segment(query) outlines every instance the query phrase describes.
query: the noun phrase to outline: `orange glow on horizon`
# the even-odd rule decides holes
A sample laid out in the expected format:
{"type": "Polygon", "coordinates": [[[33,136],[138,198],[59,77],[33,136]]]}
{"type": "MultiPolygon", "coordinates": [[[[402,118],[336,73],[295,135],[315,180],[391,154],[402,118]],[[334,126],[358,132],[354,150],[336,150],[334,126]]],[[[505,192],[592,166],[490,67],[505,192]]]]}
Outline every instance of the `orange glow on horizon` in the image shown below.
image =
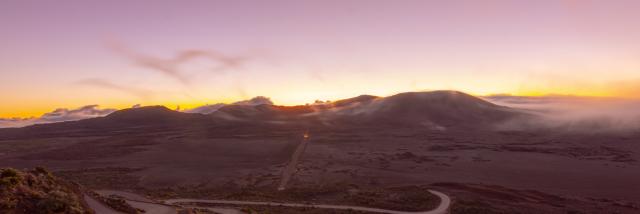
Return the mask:
{"type": "Polygon", "coordinates": [[[568,4],[551,0],[494,3],[488,6],[484,3],[437,1],[372,1],[365,4],[354,1],[322,1],[311,3],[262,4],[257,8],[233,1],[204,1],[196,3],[169,1],[153,5],[157,10],[136,10],[142,5],[131,1],[105,2],[83,1],[62,3],[50,1],[34,4],[22,1],[0,2],[0,31],[4,45],[0,53],[0,118],[21,118],[38,117],[59,108],[73,109],[96,104],[102,108],[124,109],[136,105],[163,105],[171,109],[190,109],[207,104],[230,103],[258,96],[268,96],[277,105],[303,105],[317,100],[332,101],[363,95],[388,96],[407,91],[456,90],[479,96],[505,93],[517,96],[540,96],[557,95],[640,99],[640,29],[638,25],[640,1],[593,1],[585,5],[568,4]]]}
{"type": "MultiPolygon", "coordinates": [[[[594,91],[568,88],[562,90],[558,89],[522,90],[517,90],[510,93],[475,93],[472,91],[459,90],[475,96],[488,96],[501,94],[514,96],[542,97],[547,96],[576,96],[583,97],[614,98],[639,99],[638,94],[631,94],[627,95],[616,93],[620,90],[607,89],[593,90],[594,91]]],[[[31,103],[22,105],[8,106],[4,106],[0,111],[0,118],[26,118],[39,117],[46,113],[51,112],[58,108],[62,108],[73,109],[81,107],[83,105],[72,104],[59,107],[55,107],[42,103],[35,104],[31,103]]],[[[222,101],[200,102],[178,101],[170,101],[154,103],[141,103],[142,106],[161,105],[173,110],[187,110],[206,105],[210,105],[220,103],[224,103],[228,104],[236,101],[243,100],[242,98],[227,98],[222,101]]],[[[304,96],[304,92],[299,94],[291,94],[292,96],[271,97],[273,101],[276,105],[283,105],[287,106],[302,105],[313,103],[316,99],[311,96],[304,96]]],[[[108,108],[119,109],[129,108],[136,104],[120,104],[116,103],[109,105],[100,105],[100,108],[104,109],[108,108]]],[[[332,96],[326,96],[334,99],[327,99],[322,101],[333,101],[357,96],[362,94],[356,94],[340,96],[342,94],[335,94],[332,96]]],[[[393,91],[385,94],[361,93],[379,96],[389,96],[395,94],[393,91]]]]}

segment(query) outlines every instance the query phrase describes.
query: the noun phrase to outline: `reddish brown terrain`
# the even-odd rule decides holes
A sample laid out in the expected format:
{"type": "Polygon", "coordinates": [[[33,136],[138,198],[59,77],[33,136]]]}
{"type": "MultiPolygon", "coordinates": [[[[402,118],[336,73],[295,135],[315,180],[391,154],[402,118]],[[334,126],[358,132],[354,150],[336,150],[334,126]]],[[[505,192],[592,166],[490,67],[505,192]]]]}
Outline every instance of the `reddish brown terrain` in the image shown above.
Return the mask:
{"type": "Polygon", "coordinates": [[[0,167],[29,168],[43,165],[58,175],[92,189],[128,190],[159,199],[175,197],[236,199],[241,198],[269,201],[321,202],[325,203],[367,205],[405,210],[421,210],[425,204],[412,199],[424,197],[405,188],[411,187],[428,188],[446,193],[454,199],[451,213],[640,213],[640,130],[609,132],[568,131],[560,128],[503,129],[505,124],[522,120],[536,120],[538,116],[535,112],[501,106],[460,92],[438,91],[405,93],[383,98],[366,96],[324,104],[288,107],[269,105],[246,106],[227,105],[210,114],[181,113],[162,107],[145,107],[121,110],[104,117],[70,122],[36,125],[23,128],[0,129],[0,167]],[[282,171],[307,130],[310,136],[296,172],[288,183],[289,195],[277,191],[282,171]]]}

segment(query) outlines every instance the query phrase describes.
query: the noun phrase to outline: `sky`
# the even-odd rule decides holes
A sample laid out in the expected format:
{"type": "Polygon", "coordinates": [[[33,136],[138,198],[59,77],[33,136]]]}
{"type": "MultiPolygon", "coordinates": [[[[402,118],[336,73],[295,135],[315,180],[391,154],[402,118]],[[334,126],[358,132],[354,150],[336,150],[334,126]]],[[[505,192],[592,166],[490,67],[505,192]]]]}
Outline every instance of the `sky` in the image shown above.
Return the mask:
{"type": "Polygon", "coordinates": [[[257,96],[268,96],[275,104],[290,105],[310,103],[316,100],[334,100],[365,94],[384,96],[407,91],[440,90],[458,90],[475,95],[507,94],[525,96],[564,95],[631,98],[640,98],[640,1],[632,0],[545,0],[529,1],[509,0],[385,1],[371,0],[275,1],[211,0],[139,1],[117,0],[105,1],[83,0],[40,1],[24,0],[2,0],[0,7],[0,118],[37,117],[58,108],[78,108],[97,105],[106,109],[119,109],[137,105],[165,105],[171,108],[189,109],[207,104],[228,103],[257,96]]]}

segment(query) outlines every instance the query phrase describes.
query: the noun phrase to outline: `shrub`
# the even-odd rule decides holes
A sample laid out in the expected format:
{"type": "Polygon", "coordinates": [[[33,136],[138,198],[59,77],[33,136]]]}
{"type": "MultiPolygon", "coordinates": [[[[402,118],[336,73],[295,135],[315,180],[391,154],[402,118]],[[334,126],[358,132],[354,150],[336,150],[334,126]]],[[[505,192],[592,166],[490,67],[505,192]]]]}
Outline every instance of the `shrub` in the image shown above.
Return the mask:
{"type": "Polygon", "coordinates": [[[60,200],[56,198],[45,198],[37,202],[36,206],[38,210],[44,213],[59,213],[63,212],[67,210],[67,204],[63,201],[60,200]]]}
{"type": "Polygon", "coordinates": [[[7,169],[2,169],[2,172],[0,172],[0,190],[12,189],[14,187],[19,184],[22,180],[22,179],[18,172],[14,169],[10,168],[5,168],[7,169]]]}
{"type": "Polygon", "coordinates": [[[26,172],[22,172],[14,169],[0,169],[0,213],[32,213],[51,214],[56,213],[73,214],[94,213],[82,200],[82,194],[79,189],[60,179],[55,178],[52,174],[45,169],[40,167],[26,172]]]}
{"type": "Polygon", "coordinates": [[[12,168],[6,168],[1,170],[3,171],[1,172],[0,173],[0,178],[13,177],[17,177],[18,175],[18,171],[12,168]]]}
{"type": "Polygon", "coordinates": [[[15,208],[17,204],[17,200],[13,198],[7,197],[3,198],[0,198],[0,209],[13,209],[15,208]]]}
{"type": "Polygon", "coordinates": [[[39,175],[43,175],[50,179],[54,178],[53,177],[52,173],[48,171],[48,170],[43,167],[36,167],[32,172],[34,173],[32,174],[39,175]]]}

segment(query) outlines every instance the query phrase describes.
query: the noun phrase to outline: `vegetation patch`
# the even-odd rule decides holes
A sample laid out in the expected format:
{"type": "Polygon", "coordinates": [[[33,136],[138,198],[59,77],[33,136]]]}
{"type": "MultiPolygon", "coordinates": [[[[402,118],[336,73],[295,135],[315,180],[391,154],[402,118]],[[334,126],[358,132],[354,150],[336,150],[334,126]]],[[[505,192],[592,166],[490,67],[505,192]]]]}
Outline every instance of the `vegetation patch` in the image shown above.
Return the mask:
{"type": "Polygon", "coordinates": [[[13,214],[25,214],[34,213],[53,214],[57,213],[74,214],[85,214],[94,213],[83,200],[83,196],[78,185],[67,182],[54,176],[44,168],[38,167],[33,170],[25,172],[10,168],[4,168],[0,169],[0,213],[13,214]]]}

